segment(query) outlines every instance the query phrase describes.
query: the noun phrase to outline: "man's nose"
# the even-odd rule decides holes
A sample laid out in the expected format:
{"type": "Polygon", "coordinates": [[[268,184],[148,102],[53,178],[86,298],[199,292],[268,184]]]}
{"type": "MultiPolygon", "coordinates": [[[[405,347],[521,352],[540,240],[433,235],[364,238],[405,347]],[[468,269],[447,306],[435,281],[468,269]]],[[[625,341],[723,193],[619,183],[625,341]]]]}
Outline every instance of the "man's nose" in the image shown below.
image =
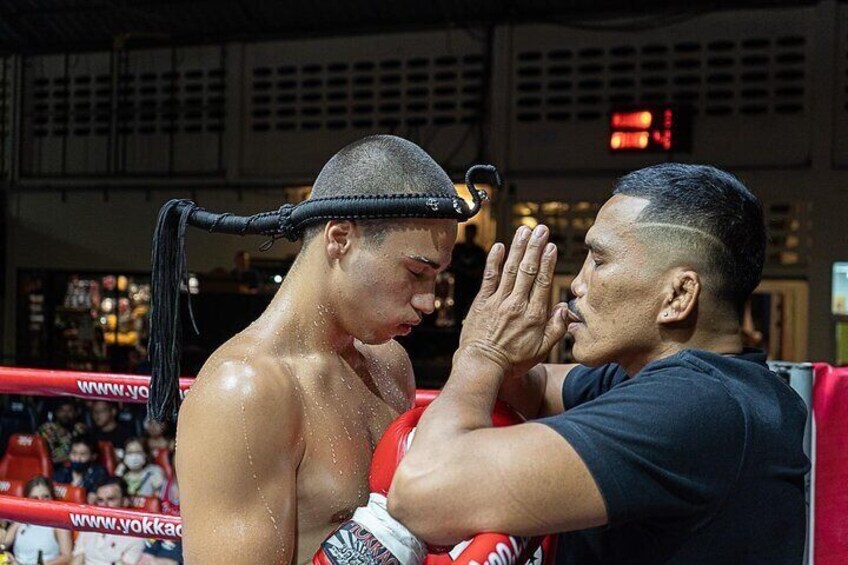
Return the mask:
{"type": "Polygon", "coordinates": [[[576,297],[583,297],[586,293],[586,286],[584,282],[583,269],[577,275],[572,281],[570,287],[572,293],[576,297]]]}
{"type": "Polygon", "coordinates": [[[414,309],[426,315],[433,313],[435,309],[435,292],[429,292],[427,293],[420,293],[413,296],[411,303],[414,309]]]}

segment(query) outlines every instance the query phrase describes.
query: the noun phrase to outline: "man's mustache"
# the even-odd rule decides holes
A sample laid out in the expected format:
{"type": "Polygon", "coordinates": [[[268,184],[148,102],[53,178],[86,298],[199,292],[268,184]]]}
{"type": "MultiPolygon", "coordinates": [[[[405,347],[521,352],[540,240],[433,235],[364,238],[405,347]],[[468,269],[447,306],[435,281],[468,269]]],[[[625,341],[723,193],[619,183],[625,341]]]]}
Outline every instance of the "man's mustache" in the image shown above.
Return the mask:
{"type": "Polygon", "coordinates": [[[577,306],[576,299],[571,299],[573,300],[568,301],[567,305],[570,313],[570,317],[577,321],[582,323],[584,322],[584,318],[580,310],[577,306]]]}

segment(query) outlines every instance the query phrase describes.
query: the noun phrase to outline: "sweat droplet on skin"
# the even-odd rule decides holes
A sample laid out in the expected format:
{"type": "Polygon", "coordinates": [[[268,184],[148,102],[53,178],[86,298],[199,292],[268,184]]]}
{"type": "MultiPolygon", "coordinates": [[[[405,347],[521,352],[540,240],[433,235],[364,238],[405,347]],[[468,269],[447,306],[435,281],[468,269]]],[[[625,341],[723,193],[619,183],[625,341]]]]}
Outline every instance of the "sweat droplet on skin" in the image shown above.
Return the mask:
{"type": "Polygon", "coordinates": [[[252,455],[247,429],[246,416],[246,411],[243,400],[240,404],[242,429],[249,466],[251,469],[251,474],[256,484],[256,488],[262,502],[271,520],[272,525],[277,533],[279,537],[281,545],[285,545],[284,537],[277,524],[273,511],[270,507],[259,483],[258,478],[255,472],[255,467],[252,455]]]}

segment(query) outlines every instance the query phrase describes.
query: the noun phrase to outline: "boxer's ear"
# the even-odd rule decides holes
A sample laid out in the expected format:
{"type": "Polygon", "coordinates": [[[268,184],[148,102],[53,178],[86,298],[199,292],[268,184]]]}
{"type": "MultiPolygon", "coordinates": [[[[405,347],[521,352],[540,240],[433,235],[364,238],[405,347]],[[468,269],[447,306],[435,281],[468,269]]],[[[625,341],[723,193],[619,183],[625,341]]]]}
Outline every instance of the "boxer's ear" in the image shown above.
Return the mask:
{"type": "Polygon", "coordinates": [[[326,223],[324,230],[324,239],[326,252],[331,259],[339,259],[350,250],[352,242],[355,236],[355,224],[348,220],[331,220],[326,223]]]}

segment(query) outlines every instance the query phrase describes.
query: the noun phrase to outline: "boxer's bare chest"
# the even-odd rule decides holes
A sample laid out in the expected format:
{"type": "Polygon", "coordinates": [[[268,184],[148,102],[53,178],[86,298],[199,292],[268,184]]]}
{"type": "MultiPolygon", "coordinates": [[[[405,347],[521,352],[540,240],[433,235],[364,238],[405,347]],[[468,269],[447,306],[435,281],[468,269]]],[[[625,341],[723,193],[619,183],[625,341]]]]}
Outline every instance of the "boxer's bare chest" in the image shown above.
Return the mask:
{"type": "Polygon", "coordinates": [[[314,368],[324,372],[313,379],[301,379],[304,408],[305,453],[297,472],[297,512],[299,553],[308,548],[312,552],[336,525],[350,517],[354,509],[368,502],[368,474],[373,450],[387,426],[398,416],[398,396],[402,395],[393,379],[388,379],[383,375],[371,375],[360,368],[358,372],[343,363],[330,362],[314,368]]]}

